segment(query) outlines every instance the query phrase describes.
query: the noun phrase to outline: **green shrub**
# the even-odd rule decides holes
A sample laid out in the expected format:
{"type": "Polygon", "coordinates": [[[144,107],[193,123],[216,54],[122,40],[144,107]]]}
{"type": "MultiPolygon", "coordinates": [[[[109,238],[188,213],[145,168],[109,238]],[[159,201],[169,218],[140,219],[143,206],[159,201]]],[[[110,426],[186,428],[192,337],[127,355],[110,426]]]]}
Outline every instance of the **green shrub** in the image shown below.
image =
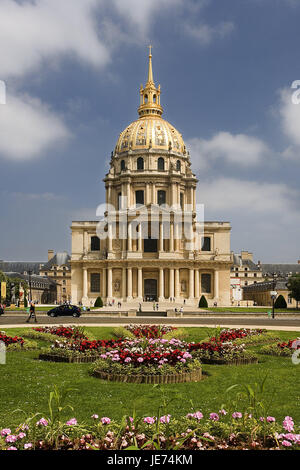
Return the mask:
{"type": "Polygon", "coordinates": [[[208,308],[208,304],[206,299],[204,295],[202,295],[199,301],[199,308],[208,308]]]}
{"type": "Polygon", "coordinates": [[[277,309],[285,309],[287,308],[287,304],[285,298],[284,299],[283,295],[279,295],[275,302],[274,307],[277,309]]]}
{"type": "Polygon", "coordinates": [[[14,351],[31,350],[38,349],[38,346],[36,342],[34,341],[26,340],[25,338],[23,345],[22,345],[19,343],[14,343],[7,346],[7,351],[14,351]]]}
{"type": "Polygon", "coordinates": [[[135,340],[137,339],[135,335],[130,331],[124,327],[120,326],[121,327],[117,327],[113,328],[113,333],[112,331],[113,336],[119,339],[124,339],[126,338],[135,340]]]}
{"type": "Polygon", "coordinates": [[[103,307],[103,302],[100,296],[98,297],[97,298],[95,302],[94,307],[98,307],[99,308],[103,307]]]}

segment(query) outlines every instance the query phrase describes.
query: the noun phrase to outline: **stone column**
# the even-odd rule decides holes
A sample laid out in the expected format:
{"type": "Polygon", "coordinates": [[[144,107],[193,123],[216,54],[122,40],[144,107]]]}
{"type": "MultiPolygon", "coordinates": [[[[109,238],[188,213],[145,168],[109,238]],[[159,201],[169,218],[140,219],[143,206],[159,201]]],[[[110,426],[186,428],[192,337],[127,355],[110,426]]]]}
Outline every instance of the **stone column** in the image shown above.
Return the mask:
{"type": "Polygon", "coordinates": [[[128,251],[132,252],[132,227],[130,221],[128,224],[128,251]]]}
{"type": "Polygon", "coordinates": [[[108,223],[108,252],[111,253],[113,248],[112,231],[112,224],[110,223],[108,223]]]}
{"type": "Polygon", "coordinates": [[[159,243],[159,251],[163,252],[164,250],[164,246],[163,229],[163,224],[161,221],[160,226],[159,243]]]}
{"type": "Polygon", "coordinates": [[[164,270],[161,268],[160,267],[159,274],[159,301],[164,301],[164,270]]]}
{"type": "Polygon", "coordinates": [[[130,183],[127,183],[127,207],[128,209],[131,205],[131,192],[130,183]]]}
{"type": "Polygon", "coordinates": [[[174,296],[174,269],[170,269],[169,272],[169,297],[172,299],[174,296]]]}
{"type": "Polygon", "coordinates": [[[88,243],[88,235],[87,231],[84,231],[83,242],[83,248],[84,254],[87,254],[89,250],[88,243]]]}
{"type": "Polygon", "coordinates": [[[127,301],[132,300],[132,268],[128,268],[127,271],[127,301]]]}
{"type": "Polygon", "coordinates": [[[112,287],[112,268],[108,268],[108,276],[107,283],[108,299],[110,299],[111,301],[112,297],[112,292],[113,294],[112,287]]]}
{"type": "Polygon", "coordinates": [[[103,268],[102,271],[102,291],[101,293],[103,298],[106,298],[107,297],[106,286],[106,268],[103,268]]]}
{"type": "Polygon", "coordinates": [[[85,303],[87,302],[88,298],[88,273],[87,268],[83,268],[83,295],[82,302],[85,303]]]}
{"type": "Polygon", "coordinates": [[[194,299],[194,270],[190,268],[189,271],[189,299],[194,299]]]}
{"type": "Polygon", "coordinates": [[[153,182],[152,189],[152,203],[155,204],[156,202],[156,187],[154,183],[153,182]]]}
{"type": "Polygon", "coordinates": [[[174,226],[173,222],[170,222],[170,235],[169,246],[169,250],[170,252],[174,252],[174,226]]]}
{"type": "Polygon", "coordinates": [[[180,271],[179,269],[175,269],[175,296],[176,300],[179,300],[180,294],[180,271]]]}
{"type": "Polygon", "coordinates": [[[200,294],[199,274],[199,270],[197,268],[195,271],[195,297],[198,298],[199,298],[200,294]]]}
{"type": "Polygon", "coordinates": [[[142,268],[138,268],[138,300],[141,301],[143,300],[143,285],[142,287],[143,279],[143,273],[142,268]]]}
{"type": "Polygon", "coordinates": [[[217,300],[219,297],[219,273],[216,269],[214,272],[214,298],[217,300]]]}
{"type": "Polygon", "coordinates": [[[126,268],[123,268],[122,271],[122,297],[123,301],[126,301],[126,268]]]}
{"type": "Polygon", "coordinates": [[[142,252],[142,226],[143,225],[139,224],[138,240],[138,252],[142,252]]]}

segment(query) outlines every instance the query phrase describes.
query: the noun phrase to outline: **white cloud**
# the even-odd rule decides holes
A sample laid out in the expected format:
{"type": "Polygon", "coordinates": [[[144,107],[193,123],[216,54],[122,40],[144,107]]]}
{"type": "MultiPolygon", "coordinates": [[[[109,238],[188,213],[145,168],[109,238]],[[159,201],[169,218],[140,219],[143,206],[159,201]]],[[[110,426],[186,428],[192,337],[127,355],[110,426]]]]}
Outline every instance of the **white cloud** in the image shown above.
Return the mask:
{"type": "Polygon", "coordinates": [[[292,96],[295,90],[288,89],[284,89],[280,91],[280,96],[279,115],[280,113],[282,131],[289,140],[290,144],[286,150],[282,154],[285,158],[300,159],[300,104],[293,103],[292,96]]]}
{"type": "Polygon", "coordinates": [[[187,141],[187,145],[190,150],[193,163],[193,167],[197,170],[205,169],[209,167],[211,163],[219,159],[231,164],[243,167],[253,166],[259,164],[263,158],[269,151],[268,146],[262,141],[260,139],[242,134],[233,135],[228,132],[220,132],[216,134],[209,140],[198,138],[194,138],[187,141]]]}
{"type": "Polygon", "coordinates": [[[211,43],[215,39],[219,38],[223,38],[229,34],[234,30],[234,24],[231,22],[223,22],[215,26],[208,25],[203,23],[196,26],[189,22],[184,23],[184,31],[193,38],[200,42],[203,46],[211,43]]]}
{"type": "Polygon", "coordinates": [[[198,199],[199,203],[204,203],[209,210],[226,212],[227,211],[246,211],[248,216],[249,213],[270,215],[279,217],[283,213],[290,209],[294,214],[293,204],[293,200],[298,195],[295,191],[284,184],[278,183],[271,183],[251,181],[244,181],[240,179],[230,178],[220,178],[214,181],[200,182],[198,186],[198,199]]]}
{"type": "Polygon", "coordinates": [[[15,160],[28,160],[38,156],[51,146],[70,137],[70,134],[62,119],[50,110],[51,109],[39,100],[26,95],[10,95],[7,98],[7,104],[0,107],[0,153],[3,157],[15,160]]]}
{"type": "Polygon", "coordinates": [[[97,34],[96,22],[93,15],[94,8],[102,4],[102,0],[48,0],[41,0],[34,2],[29,1],[18,3],[13,0],[1,0],[0,7],[0,38],[1,78],[12,76],[20,76],[35,69],[43,63],[66,53],[71,54],[78,59],[96,66],[105,65],[109,59],[109,54],[106,46],[99,38],[97,34]]]}

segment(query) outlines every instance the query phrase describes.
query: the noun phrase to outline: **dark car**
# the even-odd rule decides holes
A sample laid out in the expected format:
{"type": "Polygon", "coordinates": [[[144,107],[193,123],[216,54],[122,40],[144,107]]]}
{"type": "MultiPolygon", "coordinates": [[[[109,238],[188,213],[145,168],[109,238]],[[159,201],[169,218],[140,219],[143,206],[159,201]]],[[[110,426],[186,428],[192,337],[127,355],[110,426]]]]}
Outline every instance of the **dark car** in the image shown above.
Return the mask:
{"type": "Polygon", "coordinates": [[[62,305],[52,309],[47,312],[47,315],[51,317],[63,316],[67,316],[80,317],[81,313],[81,311],[79,307],[71,305],[62,305]]]}

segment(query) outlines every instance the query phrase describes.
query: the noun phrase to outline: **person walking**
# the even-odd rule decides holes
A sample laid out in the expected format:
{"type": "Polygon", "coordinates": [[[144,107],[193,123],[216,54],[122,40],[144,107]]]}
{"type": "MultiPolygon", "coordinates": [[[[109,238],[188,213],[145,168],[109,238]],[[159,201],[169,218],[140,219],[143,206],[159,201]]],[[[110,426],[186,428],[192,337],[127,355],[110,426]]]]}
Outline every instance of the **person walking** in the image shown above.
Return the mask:
{"type": "Polygon", "coordinates": [[[35,306],[33,302],[31,302],[29,311],[29,315],[26,321],[28,324],[30,320],[30,319],[34,319],[35,323],[37,323],[37,320],[35,310],[35,306]]]}

